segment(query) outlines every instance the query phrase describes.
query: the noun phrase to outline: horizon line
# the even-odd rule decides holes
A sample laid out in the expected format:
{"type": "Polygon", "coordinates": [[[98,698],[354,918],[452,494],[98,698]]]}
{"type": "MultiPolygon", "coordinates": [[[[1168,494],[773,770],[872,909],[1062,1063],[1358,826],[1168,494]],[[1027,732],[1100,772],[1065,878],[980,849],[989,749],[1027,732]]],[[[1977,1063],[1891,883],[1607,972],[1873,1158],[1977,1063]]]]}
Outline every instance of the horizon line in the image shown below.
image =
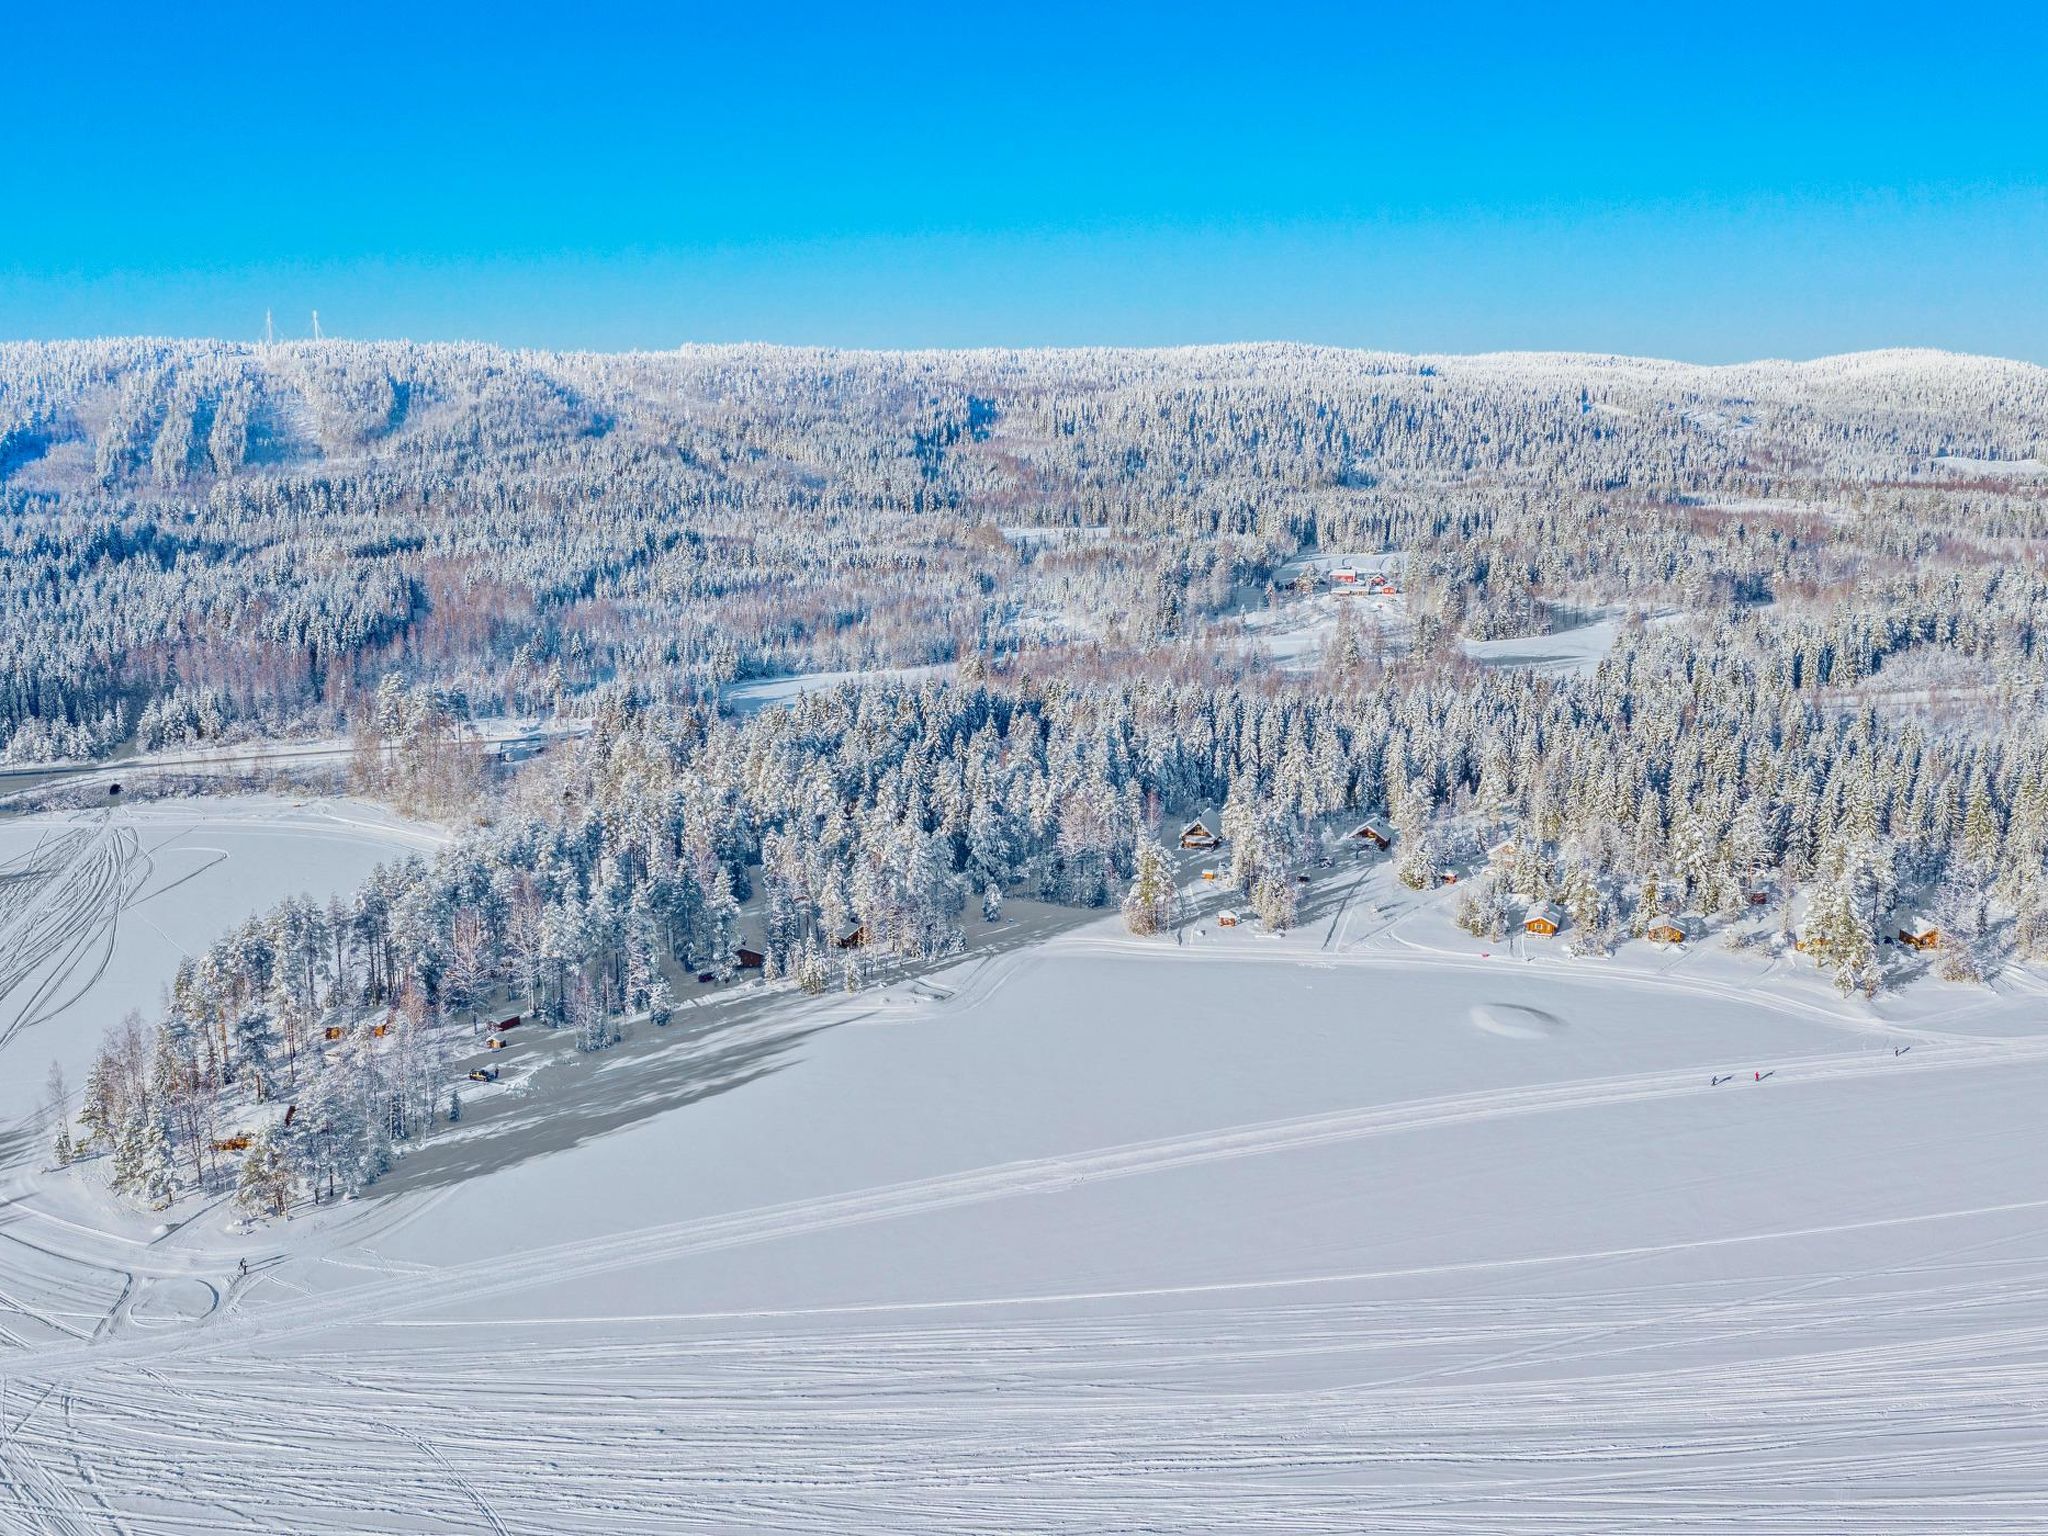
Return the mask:
{"type": "Polygon", "coordinates": [[[1802,367],[1824,363],[1897,357],[2005,364],[2039,371],[2048,366],[2026,358],[1907,343],[1803,356],[1766,355],[1719,362],[1702,362],[1647,353],[1535,348],[1504,348],[1470,351],[1415,351],[1278,338],[1201,342],[1135,344],[1113,343],[990,344],[971,346],[866,346],[760,340],[680,342],[674,345],[615,348],[529,346],[473,336],[418,340],[405,336],[360,337],[329,334],[265,339],[196,334],[109,333],[96,335],[0,338],[0,348],[58,348],[103,345],[210,346],[258,352],[332,346],[447,348],[468,347],[493,348],[514,355],[569,357],[662,357],[697,351],[762,351],[870,357],[949,357],[1096,354],[1171,355],[1176,353],[1285,350],[1422,361],[1550,360],[1586,363],[1629,363],[1704,370],[1719,370],[1769,366],[1802,367]]]}

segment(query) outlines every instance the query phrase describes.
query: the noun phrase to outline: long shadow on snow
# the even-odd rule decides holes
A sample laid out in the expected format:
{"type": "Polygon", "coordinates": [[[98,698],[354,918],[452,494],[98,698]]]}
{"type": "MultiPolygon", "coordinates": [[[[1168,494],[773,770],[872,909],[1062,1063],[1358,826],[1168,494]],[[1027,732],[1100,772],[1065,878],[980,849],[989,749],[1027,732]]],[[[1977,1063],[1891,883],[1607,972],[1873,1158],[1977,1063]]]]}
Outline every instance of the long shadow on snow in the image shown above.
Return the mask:
{"type": "MultiPolygon", "coordinates": [[[[573,1030],[522,1024],[509,1053],[477,1052],[457,1065],[486,1064],[534,1072],[523,1091],[466,1099],[459,1125],[438,1124],[430,1135],[412,1144],[370,1191],[373,1198],[442,1187],[590,1140],[666,1112],[739,1088],[797,1063],[796,1049],[809,1036],[872,1014],[874,999],[869,991],[846,996],[844,1011],[827,1020],[775,1027],[775,1016],[799,1000],[786,991],[741,992],[721,990],[701,994],[678,1010],[677,1021],[666,1027],[636,1023],[622,1045],[589,1056],[575,1051],[573,1030]]],[[[917,979],[931,971],[1032,946],[1058,932],[1101,916],[1100,909],[1039,909],[1037,920],[981,930],[981,941],[966,953],[937,963],[893,962],[882,965],[872,979],[876,987],[917,979]]]]}
{"type": "Polygon", "coordinates": [[[525,1057],[544,1057],[526,1091],[485,1097],[466,1103],[459,1125],[439,1127],[434,1135],[409,1149],[372,1191],[377,1197],[439,1187],[572,1147],[663,1113],[737,1089],[793,1063],[792,1051],[808,1036],[830,1025],[810,1025],[765,1035],[744,1030],[748,1018],[729,1015],[694,1030],[680,1024],[661,1029],[642,1023],[619,1047],[589,1056],[575,1051],[571,1030],[537,1030],[520,1052],[525,1057]]]}

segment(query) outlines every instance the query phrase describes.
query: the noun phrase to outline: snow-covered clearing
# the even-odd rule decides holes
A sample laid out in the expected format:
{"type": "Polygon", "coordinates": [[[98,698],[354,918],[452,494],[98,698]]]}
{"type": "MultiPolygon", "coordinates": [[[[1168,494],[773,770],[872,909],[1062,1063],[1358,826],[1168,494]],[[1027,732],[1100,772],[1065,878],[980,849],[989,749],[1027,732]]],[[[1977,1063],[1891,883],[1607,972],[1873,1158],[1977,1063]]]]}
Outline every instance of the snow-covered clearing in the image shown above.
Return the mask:
{"type": "MultiPolygon", "coordinates": [[[[1519,668],[1552,673],[1592,674],[1611,649],[1626,615],[1622,609],[1611,609],[1585,623],[1550,633],[1487,641],[1461,640],[1463,652],[1480,665],[1519,668]]],[[[1649,623],[1672,622],[1684,615],[1669,612],[1650,615],[1649,623]]]]}
{"type": "Polygon", "coordinates": [[[1110,918],[879,992],[812,1000],[744,988],[608,1055],[547,1067],[532,1091],[552,1105],[506,1146],[469,1121],[404,1162],[375,1198],[243,1235],[213,1206],[161,1236],[119,1216],[78,1177],[17,1174],[0,1226],[0,1362],[6,1365],[0,1525],[58,1531],[930,1531],[2021,1532],[2048,1522],[2048,1146],[2037,1133],[2048,1046],[2036,996],[1921,990],[1876,1009],[1838,1000],[1803,971],[1708,949],[1572,963],[1550,945],[1487,951],[1448,925],[1445,894],[1401,892],[1381,859],[1356,859],[1318,881],[1291,936],[1212,926],[1216,892],[1178,939],[1132,940],[1110,918]]]}
{"type": "Polygon", "coordinates": [[[1751,515],[1836,518],[1843,515],[1840,510],[1817,502],[1794,497],[1741,497],[1720,499],[1700,504],[1700,511],[1735,516],[1751,515]]]}
{"type": "Polygon", "coordinates": [[[1056,547],[1099,543],[1115,538],[1118,530],[1097,526],[1080,527],[1061,525],[1002,526],[998,530],[1003,538],[1015,545],[1056,547]]]}
{"type": "MultiPolygon", "coordinates": [[[[1399,592],[1375,592],[1359,588],[1340,588],[1284,597],[1272,606],[1247,614],[1241,621],[1242,636],[1284,672],[1311,672],[1320,664],[1344,612],[1348,611],[1357,627],[1360,646],[1368,652],[1376,645],[1399,649],[1408,645],[1412,630],[1405,599],[1399,592]]],[[[1390,572],[1399,556],[1377,556],[1353,566],[1366,575],[1381,570],[1383,561],[1390,572]]],[[[1307,566],[1289,569],[1294,575],[1307,566]]]]}
{"type": "Polygon", "coordinates": [[[2012,476],[2027,476],[2048,474],[2048,464],[2036,458],[1999,459],[1945,454],[1934,456],[1930,461],[1935,467],[1959,473],[1989,477],[2012,476]]]}
{"type": "Polygon", "coordinates": [[[720,691],[720,702],[723,708],[738,716],[746,716],[768,707],[785,703],[809,693],[832,689],[845,684],[888,679],[911,682],[950,676],[955,668],[950,662],[917,666],[824,672],[750,679],[728,684],[720,691]]]}
{"type": "MultiPolygon", "coordinates": [[[[102,786],[134,784],[160,774],[180,781],[207,778],[247,779],[272,768],[284,773],[349,764],[357,748],[345,735],[313,738],[216,743],[95,761],[61,761],[0,765],[0,804],[61,783],[65,788],[98,790],[102,786]]],[[[544,750],[552,743],[588,734],[588,720],[552,717],[519,719],[495,718],[462,722],[455,745],[477,753],[544,750]]]]}

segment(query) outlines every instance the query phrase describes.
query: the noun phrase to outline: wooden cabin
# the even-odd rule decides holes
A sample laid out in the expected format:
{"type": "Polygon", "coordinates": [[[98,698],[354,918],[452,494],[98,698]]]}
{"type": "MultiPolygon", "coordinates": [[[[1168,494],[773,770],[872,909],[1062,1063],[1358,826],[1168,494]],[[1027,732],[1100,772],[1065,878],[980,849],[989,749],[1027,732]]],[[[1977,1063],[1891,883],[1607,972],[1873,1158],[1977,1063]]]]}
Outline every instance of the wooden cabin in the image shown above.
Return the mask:
{"type": "Polygon", "coordinates": [[[1915,914],[1900,921],[1897,936],[1900,944],[1918,951],[1928,951],[1939,947],[1940,933],[1937,925],[1930,919],[1915,914]]]}
{"type": "Polygon", "coordinates": [[[1442,871],[1439,876],[1440,885],[1447,886],[1458,884],[1459,877],[1454,871],[1442,871]]]}
{"type": "Polygon", "coordinates": [[[392,1025],[388,1022],[380,1022],[372,1027],[371,1034],[373,1038],[381,1038],[389,1035],[392,1031],[392,1025]]]}
{"type": "Polygon", "coordinates": [[[345,1028],[340,1026],[327,1026],[323,1032],[323,1038],[327,1041],[337,1041],[343,1039],[347,1032],[345,1028]]]}
{"type": "Polygon", "coordinates": [[[1239,925],[1240,919],[1237,913],[1231,910],[1224,910],[1218,914],[1217,922],[1219,927],[1233,927],[1239,925]]]}
{"type": "Polygon", "coordinates": [[[1209,849],[1219,846],[1219,838],[1200,819],[1187,824],[1180,833],[1179,846],[1184,849],[1209,849]]]}
{"type": "Polygon", "coordinates": [[[742,970],[762,970],[765,965],[765,956],[762,952],[742,945],[736,951],[735,958],[738,968],[742,970]]]}
{"type": "Polygon", "coordinates": [[[214,1153],[247,1151],[251,1144],[251,1137],[246,1134],[237,1134],[211,1140],[211,1149],[214,1153]]]}
{"type": "Polygon", "coordinates": [[[1680,944],[1686,941],[1687,935],[1683,926],[1676,919],[1660,918],[1647,928],[1645,936],[1650,942],[1664,944],[1680,944]]]}
{"type": "Polygon", "coordinates": [[[855,949],[864,946],[868,940],[864,925],[854,927],[854,928],[834,940],[834,947],[841,950],[855,949]]]}
{"type": "Polygon", "coordinates": [[[1390,847],[1391,840],[1390,835],[1373,822],[1369,820],[1360,824],[1349,833],[1347,840],[1367,844],[1383,851],[1390,847]]]}
{"type": "Polygon", "coordinates": [[[1334,587],[1355,587],[1359,581],[1359,574],[1354,567],[1337,567],[1330,574],[1330,580],[1334,587]]]}
{"type": "Polygon", "coordinates": [[[1525,915],[1523,926],[1525,933],[1546,937],[1554,937],[1562,925],[1562,913],[1555,905],[1545,902],[1531,907],[1525,915]]]}
{"type": "Polygon", "coordinates": [[[521,1015],[513,1015],[500,1020],[495,1027],[497,1032],[502,1032],[518,1026],[521,1022],[521,1015]]]}

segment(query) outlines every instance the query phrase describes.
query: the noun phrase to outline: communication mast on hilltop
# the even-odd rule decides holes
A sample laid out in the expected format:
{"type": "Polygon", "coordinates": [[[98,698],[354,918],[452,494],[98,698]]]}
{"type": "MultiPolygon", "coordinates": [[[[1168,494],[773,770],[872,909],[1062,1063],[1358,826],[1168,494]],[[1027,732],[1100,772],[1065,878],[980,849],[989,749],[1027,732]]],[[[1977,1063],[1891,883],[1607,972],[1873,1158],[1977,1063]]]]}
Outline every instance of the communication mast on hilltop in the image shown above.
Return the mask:
{"type": "Polygon", "coordinates": [[[265,321],[265,346],[274,345],[274,334],[271,311],[266,308],[265,321]]]}
{"type": "Polygon", "coordinates": [[[322,339],[317,308],[312,311],[312,337],[316,340],[322,339]]]}

